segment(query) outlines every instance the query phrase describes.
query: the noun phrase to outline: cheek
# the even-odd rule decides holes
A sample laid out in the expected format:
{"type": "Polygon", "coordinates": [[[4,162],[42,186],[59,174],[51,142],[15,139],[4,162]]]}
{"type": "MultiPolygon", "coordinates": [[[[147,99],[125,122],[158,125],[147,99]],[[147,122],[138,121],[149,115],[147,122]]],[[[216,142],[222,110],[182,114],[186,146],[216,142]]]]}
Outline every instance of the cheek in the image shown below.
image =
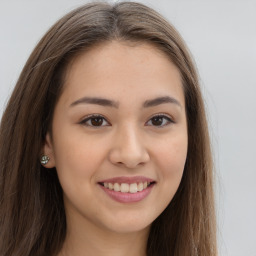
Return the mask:
{"type": "Polygon", "coordinates": [[[54,150],[55,156],[56,167],[60,181],[61,183],[70,184],[76,184],[92,182],[94,175],[100,164],[102,160],[102,148],[99,149],[96,144],[84,138],[80,138],[75,136],[67,137],[63,137],[60,133],[59,136],[56,136],[56,141],[54,150]]]}
{"type": "Polygon", "coordinates": [[[100,164],[102,160],[102,150],[97,150],[95,143],[94,145],[88,141],[87,142],[83,139],[76,139],[75,137],[62,139],[63,136],[55,150],[56,154],[56,168],[61,186],[63,190],[64,196],[65,206],[69,209],[76,209],[76,211],[81,211],[79,205],[84,205],[84,203],[90,201],[91,198],[93,198],[93,193],[92,188],[95,182],[95,177],[99,168],[100,164]]]}
{"type": "Polygon", "coordinates": [[[158,175],[159,180],[162,182],[163,188],[166,191],[169,198],[172,198],[178,187],[180,183],[183,173],[186,160],[187,152],[187,137],[185,136],[175,137],[175,138],[167,140],[161,144],[155,149],[157,153],[157,158],[156,156],[157,161],[158,175]]]}
{"type": "Polygon", "coordinates": [[[183,172],[187,154],[187,136],[176,136],[176,137],[168,139],[162,142],[156,149],[156,150],[158,157],[157,156],[160,165],[161,164],[166,171],[168,173],[177,172],[175,171],[181,172],[179,171],[183,172]]]}

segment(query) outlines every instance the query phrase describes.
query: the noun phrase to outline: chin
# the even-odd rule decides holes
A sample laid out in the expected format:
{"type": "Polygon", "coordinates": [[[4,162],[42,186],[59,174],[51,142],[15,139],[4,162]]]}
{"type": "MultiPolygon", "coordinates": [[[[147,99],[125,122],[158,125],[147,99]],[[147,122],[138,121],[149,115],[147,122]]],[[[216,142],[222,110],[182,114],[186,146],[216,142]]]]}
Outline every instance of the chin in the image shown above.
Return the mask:
{"type": "Polygon", "coordinates": [[[131,214],[123,214],[120,216],[113,216],[115,217],[110,219],[112,220],[106,220],[101,224],[103,225],[109,230],[116,233],[132,233],[137,232],[144,231],[150,228],[151,225],[155,218],[149,218],[149,216],[146,217],[142,215],[143,216],[137,216],[139,215],[138,211],[137,213],[131,214]]]}

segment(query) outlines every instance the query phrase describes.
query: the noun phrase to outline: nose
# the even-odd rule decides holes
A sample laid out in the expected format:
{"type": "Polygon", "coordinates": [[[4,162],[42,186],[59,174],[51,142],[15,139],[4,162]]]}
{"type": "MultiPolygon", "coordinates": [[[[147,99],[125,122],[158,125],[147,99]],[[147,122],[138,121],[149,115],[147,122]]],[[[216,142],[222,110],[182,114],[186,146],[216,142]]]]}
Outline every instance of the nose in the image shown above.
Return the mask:
{"type": "Polygon", "coordinates": [[[142,165],[146,164],[150,159],[149,153],[145,145],[145,141],[143,141],[143,137],[141,135],[134,127],[130,127],[126,126],[115,133],[115,137],[109,154],[109,159],[113,164],[123,166],[129,168],[135,168],[142,165]]]}

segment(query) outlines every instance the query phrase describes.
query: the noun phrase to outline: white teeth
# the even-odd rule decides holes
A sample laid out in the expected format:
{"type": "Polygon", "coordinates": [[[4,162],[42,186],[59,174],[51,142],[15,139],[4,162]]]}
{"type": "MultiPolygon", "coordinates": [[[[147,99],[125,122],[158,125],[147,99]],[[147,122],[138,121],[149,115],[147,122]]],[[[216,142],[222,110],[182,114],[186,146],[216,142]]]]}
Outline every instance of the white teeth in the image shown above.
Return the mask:
{"type": "Polygon", "coordinates": [[[113,190],[114,186],[112,183],[108,183],[108,188],[111,190],[113,190]]]}
{"type": "Polygon", "coordinates": [[[129,192],[132,193],[136,193],[138,191],[137,187],[137,183],[132,183],[134,184],[130,184],[130,187],[129,192]]]}
{"type": "Polygon", "coordinates": [[[130,188],[129,184],[125,183],[121,183],[121,189],[120,187],[121,192],[125,193],[129,192],[129,188],[130,190],[129,186],[130,188]]]}
{"type": "Polygon", "coordinates": [[[120,185],[118,183],[114,183],[114,191],[120,191],[120,185]]]}
{"type": "Polygon", "coordinates": [[[120,183],[105,183],[103,184],[105,188],[119,192],[126,193],[136,193],[142,191],[147,188],[150,184],[150,182],[141,182],[137,183],[131,183],[133,184],[124,183],[118,184],[120,183]]]}
{"type": "Polygon", "coordinates": [[[143,189],[143,183],[141,181],[138,185],[137,189],[138,191],[142,191],[143,189]]]}

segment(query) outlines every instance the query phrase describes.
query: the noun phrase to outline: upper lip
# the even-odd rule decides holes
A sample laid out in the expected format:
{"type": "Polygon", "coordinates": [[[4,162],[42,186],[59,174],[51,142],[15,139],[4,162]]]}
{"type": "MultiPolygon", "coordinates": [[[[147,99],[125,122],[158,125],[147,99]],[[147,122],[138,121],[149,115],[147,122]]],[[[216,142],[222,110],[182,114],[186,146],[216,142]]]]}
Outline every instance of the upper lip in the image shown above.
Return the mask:
{"type": "Polygon", "coordinates": [[[119,177],[115,177],[103,180],[102,180],[98,183],[128,183],[126,184],[138,183],[143,182],[141,183],[148,182],[154,182],[154,180],[150,178],[142,176],[133,176],[131,177],[121,176],[119,177]]]}

